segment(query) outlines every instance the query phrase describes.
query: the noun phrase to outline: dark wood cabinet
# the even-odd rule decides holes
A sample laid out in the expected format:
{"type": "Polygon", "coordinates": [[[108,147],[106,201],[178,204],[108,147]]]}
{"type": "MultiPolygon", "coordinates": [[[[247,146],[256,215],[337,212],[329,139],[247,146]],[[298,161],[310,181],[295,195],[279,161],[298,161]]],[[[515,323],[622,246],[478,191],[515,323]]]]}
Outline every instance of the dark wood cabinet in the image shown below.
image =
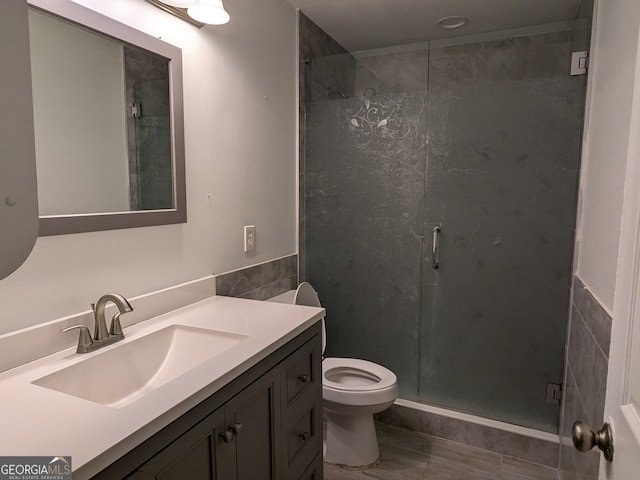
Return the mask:
{"type": "Polygon", "coordinates": [[[280,394],[278,372],[273,370],[259,380],[255,382],[233,398],[224,407],[226,423],[231,434],[238,430],[232,441],[235,445],[235,455],[225,471],[224,479],[251,480],[259,479],[270,480],[276,480],[281,478],[281,468],[279,454],[281,448],[280,421],[280,394]]]}
{"type": "Polygon", "coordinates": [[[307,330],[127,454],[94,477],[95,480],[123,478],[134,480],[182,480],[322,480],[322,423],[320,326],[316,325],[307,330]]]}
{"type": "Polygon", "coordinates": [[[227,477],[218,471],[218,465],[226,463],[220,461],[224,453],[231,459],[230,452],[223,452],[225,449],[230,450],[230,448],[222,442],[222,435],[225,429],[224,413],[222,408],[213,413],[168,446],[160,453],[144,464],[127,478],[134,480],[181,480],[185,479],[196,480],[220,480],[227,477]]]}

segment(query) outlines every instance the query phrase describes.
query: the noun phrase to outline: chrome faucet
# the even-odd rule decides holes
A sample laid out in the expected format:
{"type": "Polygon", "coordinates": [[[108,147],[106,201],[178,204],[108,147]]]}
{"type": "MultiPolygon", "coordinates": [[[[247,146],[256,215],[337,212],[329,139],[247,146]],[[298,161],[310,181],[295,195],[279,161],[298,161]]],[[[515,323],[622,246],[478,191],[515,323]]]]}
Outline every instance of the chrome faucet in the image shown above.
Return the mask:
{"type": "Polygon", "coordinates": [[[124,339],[124,335],[120,321],[120,315],[133,311],[133,308],[123,295],[113,293],[102,295],[96,304],[91,303],[95,323],[94,336],[92,339],[89,329],[83,325],[76,325],[63,329],[62,332],[66,332],[75,329],[80,329],[79,344],[78,342],[77,353],[88,353],[108,345],[124,339]],[[110,327],[107,331],[105,316],[105,307],[110,302],[114,303],[119,310],[112,319],[110,327]]]}
{"type": "Polygon", "coordinates": [[[128,301],[120,294],[111,293],[103,295],[96,303],[91,305],[95,321],[94,341],[106,340],[111,336],[118,335],[124,338],[119,318],[123,314],[133,311],[133,309],[128,301]],[[105,315],[105,308],[108,302],[112,302],[118,307],[119,312],[114,315],[109,331],[107,329],[105,315]]]}

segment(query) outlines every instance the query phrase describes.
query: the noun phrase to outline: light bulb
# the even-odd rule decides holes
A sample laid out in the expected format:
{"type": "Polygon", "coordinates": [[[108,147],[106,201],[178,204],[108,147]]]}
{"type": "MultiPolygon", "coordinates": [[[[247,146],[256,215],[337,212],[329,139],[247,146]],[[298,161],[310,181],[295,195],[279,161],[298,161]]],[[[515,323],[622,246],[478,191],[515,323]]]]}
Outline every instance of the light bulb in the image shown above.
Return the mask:
{"type": "Polygon", "coordinates": [[[193,19],[206,24],[217,25],[227,24],[231,18],[224,8],[222,0],[200,0],[197,4],[188,8],[187,13],[193,19]]]}
{"type": "Polygon", "coordinates": [[[172,6],[181,8],[185,8],[193,6],[197,4],[198,4],[198,0],[159,0],[163,3],[172,6]]]}

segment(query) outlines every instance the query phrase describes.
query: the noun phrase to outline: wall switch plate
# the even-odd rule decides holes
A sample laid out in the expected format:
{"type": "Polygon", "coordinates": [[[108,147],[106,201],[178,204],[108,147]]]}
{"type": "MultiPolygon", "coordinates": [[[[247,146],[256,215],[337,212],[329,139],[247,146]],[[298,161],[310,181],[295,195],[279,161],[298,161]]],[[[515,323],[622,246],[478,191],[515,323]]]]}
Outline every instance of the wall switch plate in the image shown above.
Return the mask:
{"type": "Polygon", "coordinates": [[[256,247],[255,225],[248,225],[244,227],[244,252],[250,252],[255,251],[256,247]]]}

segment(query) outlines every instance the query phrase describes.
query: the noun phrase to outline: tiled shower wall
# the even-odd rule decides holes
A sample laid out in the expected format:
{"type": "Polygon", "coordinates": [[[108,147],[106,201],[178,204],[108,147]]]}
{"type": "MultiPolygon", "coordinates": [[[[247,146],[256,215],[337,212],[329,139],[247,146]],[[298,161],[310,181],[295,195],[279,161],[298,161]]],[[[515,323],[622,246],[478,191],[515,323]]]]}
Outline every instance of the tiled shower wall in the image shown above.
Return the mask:
{"type": "Polygon", "coordinates": [[[566,363],[566,377],[561,422],[561,433],[560,472],[563,480],[594,480],[598,478],[598,471],[601,454],[597,449],[583,454],[573,448],[571,437],[572,426],[575,421],[584,421],[594,429],[600,429],[603,423],[612,319],[578,277],[574,275],[574,280],[569,329],[566,363]]]}
{"type": "Polygon", "coordinates": [[[168,61],[149,54],[136,48],[124,47],[124,57],[127,111],[127,130],[129,169],[129,197],[131,210],[173,209],[174,203],[172,184],[172,164],[170,135],[169,74],[168,61]],[[131,108],[135,103],[141,109],[135,117],[131,108]]]}
{"type": "Polygon", "coordinates": [[[328,97],[329,92],[340,93],[346,96],[353,95],[355,71],[355,59],[344,48],[300,11],[299,16],[299,70],[300,74],[299,83],[299,178],[301,187],[299,191],[299,281],[305,281],[305,208],[304,181],[305,171],[306,115],[307,102],[328,97]]]}

